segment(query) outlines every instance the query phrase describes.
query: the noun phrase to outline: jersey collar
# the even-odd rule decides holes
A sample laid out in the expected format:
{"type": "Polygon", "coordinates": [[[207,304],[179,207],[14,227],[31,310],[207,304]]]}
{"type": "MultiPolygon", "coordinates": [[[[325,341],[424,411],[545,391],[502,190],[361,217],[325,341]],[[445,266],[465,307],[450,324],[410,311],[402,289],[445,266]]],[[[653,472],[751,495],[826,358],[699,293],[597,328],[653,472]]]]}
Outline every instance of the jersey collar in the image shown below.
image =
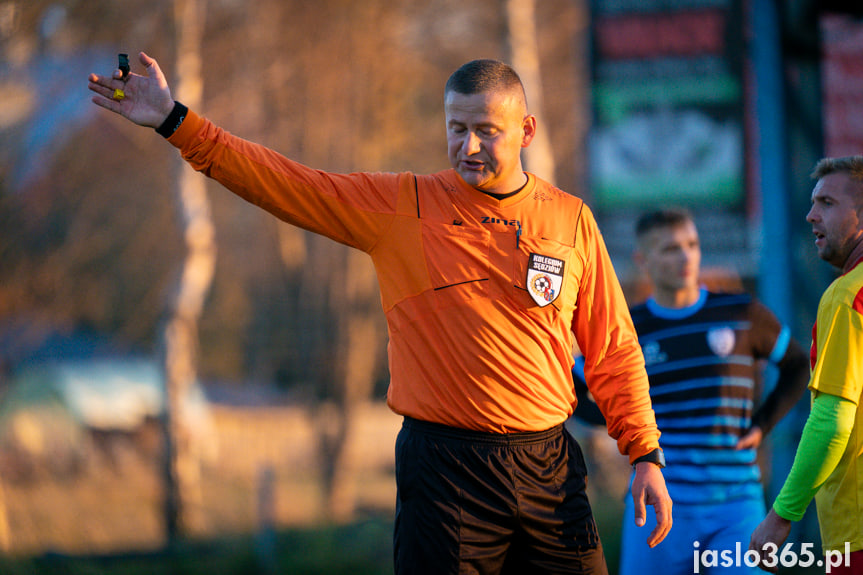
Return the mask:
{"type": "Polygon", "coordinates": [[[651,296],[646,302],[647,309],[655,316],[665,319],[682,319],[690,316],[701,310],[706,301],[708,293],[706,289],[702,287],[699,292],[699,297],[696,302],[686,307],[680,308],[669,308],[661,305],[651,296]]]}

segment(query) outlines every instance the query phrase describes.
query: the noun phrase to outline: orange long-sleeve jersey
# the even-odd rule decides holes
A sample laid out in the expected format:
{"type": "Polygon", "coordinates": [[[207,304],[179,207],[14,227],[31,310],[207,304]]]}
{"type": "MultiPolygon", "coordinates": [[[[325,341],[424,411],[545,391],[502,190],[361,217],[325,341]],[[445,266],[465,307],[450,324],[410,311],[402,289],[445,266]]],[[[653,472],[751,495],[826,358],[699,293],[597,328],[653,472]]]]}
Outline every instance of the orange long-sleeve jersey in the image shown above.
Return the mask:
{"type": "Polygon", "coordinates": [[[568,419],[576,402],[571,377],[573,335],[586,359],[586,378],[621,452],[632,460],[658,447],[658,432],[650,402],[644,362],[626,304],[603,241],[589,208],[580,200],[529,174],[527,185],[515,195],[499,201],[465,184],[453,170],[427,175],[380,173],[334,174],[308,168],[262,146],[235,137],[191,111],[169,140],[193,167],[222,183],[230,190],[285,221],[370,254],[376,268],[389,336],[389,405],[395,413],[460,428],[500,433],[545,430],[568,419]]]}

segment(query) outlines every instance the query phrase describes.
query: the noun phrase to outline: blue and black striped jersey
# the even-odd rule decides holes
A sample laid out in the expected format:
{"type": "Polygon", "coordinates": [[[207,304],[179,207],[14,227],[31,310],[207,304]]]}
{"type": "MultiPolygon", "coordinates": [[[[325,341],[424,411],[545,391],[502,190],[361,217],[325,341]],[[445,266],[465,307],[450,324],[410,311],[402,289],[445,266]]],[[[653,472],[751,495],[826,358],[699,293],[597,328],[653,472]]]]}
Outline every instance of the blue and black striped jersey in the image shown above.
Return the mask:
{"type": "Polygon", "coordinates": [[[690,307],[675,309],[663,308],[652,299],[630,310],[643,351],[650,384],[650,393],[668,466],[664,473],[672,499],[677,502],[702,503],[761,496],[760,475],[755,449],[736,450],[737,441],[750,429],[758,388],[760,359],[777,362],[784,357],[791,334],[768,309],[747,294],[717,294],[702,290],[698,301],[690,307]]]}
{"type": "MultiPolygon", "coordinates": [[[[630,310],[644,356],[650,384],[650,395],[668,466],[663,472],[674,503],[716,503],[750,497],[763,497],[755,449],[736,450],[737,441],[756,424],[765,436],[802,396],[808,381],[808,359],[805,352],[767,308],[747,294],[713,293],[701,289],[698,302],[685,308],[663,308],[652,299],[630,310]],[[763,359],[778,365],[778,378],[775,386],[763,402],[759,402],[763,359]]],[[[585,423],[605,425],[603,415],[590,396],[580,357],[576,359],[573,376],[577,400],[574,416],[585,423]]]]}

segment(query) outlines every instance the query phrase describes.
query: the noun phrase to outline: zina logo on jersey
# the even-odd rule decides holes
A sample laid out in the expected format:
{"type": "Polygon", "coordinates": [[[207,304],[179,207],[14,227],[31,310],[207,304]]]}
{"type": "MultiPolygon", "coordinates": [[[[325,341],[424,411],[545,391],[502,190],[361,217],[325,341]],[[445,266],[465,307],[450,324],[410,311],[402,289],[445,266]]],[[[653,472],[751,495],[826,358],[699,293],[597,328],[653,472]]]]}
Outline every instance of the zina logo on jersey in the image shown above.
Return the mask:
{"type": "Polygon", "coordinates": [[[534,301],[542,308],[551,303],[559,296],[563,280],[564,264],[563,260],[537,254],[531,252],[528,264],[526,282],[528,291],[534,301]]]}

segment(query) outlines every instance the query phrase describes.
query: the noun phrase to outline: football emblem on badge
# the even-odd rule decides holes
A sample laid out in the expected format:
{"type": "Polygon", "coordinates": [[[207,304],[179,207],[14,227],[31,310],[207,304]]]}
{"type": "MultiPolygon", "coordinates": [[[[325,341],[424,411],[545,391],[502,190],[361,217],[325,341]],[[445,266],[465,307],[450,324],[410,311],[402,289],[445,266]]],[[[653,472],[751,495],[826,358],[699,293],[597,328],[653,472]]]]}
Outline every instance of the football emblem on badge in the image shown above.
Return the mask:
{"type": "Polygon", "coordinates": [[[564,266],[565,262],[557,258],[531,253],[528,264],[526,283],[528,292],[533,300],[542,308],[551,303],[559,296],[563,281],[564,266]]]}
{"type": "Polygon", "coordinates": [[[707,339],[709,347],[717,356],[726,357],[732,353],[736,341],[734,330],[728,327],[722,327],[720,328],[712,328],[707,333],[707,339]]]}
{"type": "Polygon", "coordinates": [[[531,284],[531,288],[534,294],[548,302],[553,301],[555,297],[552,280],[546,274],[539,274],[534,276],[531,284]]]}

